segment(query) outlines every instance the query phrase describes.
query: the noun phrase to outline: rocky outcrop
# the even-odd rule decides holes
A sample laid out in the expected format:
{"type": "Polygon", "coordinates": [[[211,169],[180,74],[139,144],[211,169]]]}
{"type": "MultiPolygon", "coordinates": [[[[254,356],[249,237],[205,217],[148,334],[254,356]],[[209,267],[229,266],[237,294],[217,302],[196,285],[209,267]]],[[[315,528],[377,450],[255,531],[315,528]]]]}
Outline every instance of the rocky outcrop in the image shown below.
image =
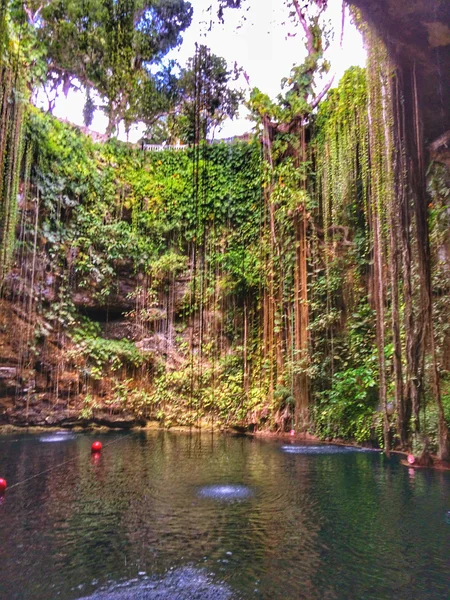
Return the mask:
{"type": "Polygon", "coordinates": [[[119,414],[112,414],[105,412],[96,412],[92,419],[92,422],[97,425],[115,428],[128,429],[137,426],[141,426],[145,425],[146,421],[138,418],[134,415],[126,412],[119,414]]]}
{"type": "Polygon", "coordinates": [[[60,403],[53,406],[38,396],[34,396],[28,402],[24,400],[16,402],[15,406],[0,411],[0,425],[12,425],[18,427],[63,427],[88,426],[93,425],[124,429],[145,425],[145,420],[127,412],[116,414],[98,410],[87,419],[80,410],[66,407],[60,403]]]}
{"type": "MultiPolygon", "coordinates": [[[[85,314],[98,323],[99,338],[103,338],[104,348],[108,348],[106,340],[133,342],[147,359],[144,365],[137,370],[131,365],[114,366],[109,370],[107,359],[100,375],[98,371],[91,375],[90,368],[97,363],[84,357],[77,348],[77,344],[57,322],[45,320],[46,308],[51,312],[51,304],[45,304],[49,297],[55,299],[55,277],[42,277],[36,290],[45,309],[39,312],[29,310],[29,291],[21,282],[20,276],[10,278],[7,298],[0,299],[0,425],[10,425],[22,427],[68,427],[93,425],[126,428],[145,424],[143,418],[132,413],[126,405],[127,390],[133,393],[146,390],[152,366],[158,359],[164,362],[169,370],[181,368],[187,362],[175,340],[180,334],[175,331],[175,315],[184,300],[189,282],[186,278],[173,282],[169,297],[161,296],[159,305],[154,302],[146,311],[146,319],[138,321],[134,312],[136,301],[130,298],[130,290],[134,291],[141,282],[124,268],[121,277],[117,282],[115,292],[108,297],[106,307],[95,291],[95,287],[81,290],[72,287],[72,297],[81,314],[85,314]],[[134,379],[132,389],[128,390],[130,378],[134,379]],[[165,306],[170,304],[172,315],[165,306]],[[120,399],[116,393],[120,385],[120,399]]],[[[139,415],[147,414],[146,407],[136,411],[139,415]]]]}
{"type": "Polygon", "coordinates": [[[0,396],[4,396],[14,394],[16,390],[16,382],[18,373],[16,367],[7,366],[5,367],[0,367],[0,396]]]}
{"type": "Polygon", "coordinates": [[[387,46],[392,58],[403,73],[404,81],[405,98],[412,95],[414,86],[411,80],[415,76],[417,93],[421,111],[421,123],[426,144],[430,144],[445,132],[450,130],[450,2],[446,0],[418,0],[403,2],[396,0],[352,0],[348,3],[360,9],[364,20],[374,27],[387,46]]]}
{"type": "MultiPolygon", "coordinates": [[[[446,131],[446,132],[434,141],[429,147],[431,160],[441,163],[447,166],[450,173],[450,131],[446,131]]],[[[449,110],[450,113],[450,107],[449,110]]]]}

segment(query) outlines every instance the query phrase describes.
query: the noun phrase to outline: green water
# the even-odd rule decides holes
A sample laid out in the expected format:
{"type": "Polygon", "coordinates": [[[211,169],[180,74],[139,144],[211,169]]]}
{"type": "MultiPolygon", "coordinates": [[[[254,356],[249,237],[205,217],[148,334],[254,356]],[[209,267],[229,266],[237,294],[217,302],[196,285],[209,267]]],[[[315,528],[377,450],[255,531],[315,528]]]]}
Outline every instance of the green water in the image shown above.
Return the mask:
{"type": "Polygon", "coordinates": [[[105,444],[100,459],[91,457],[90,446],[94,438],[88,434],[4,436],[0,438],[0,476],[8,479],[9,488],[0,507],[0,599],[69,600],[84,598],[101,600],[150,599],[284,599],[444,599],[450,597],[450,474],[428,471],[409,471],[394,458],[388,461],[380,453],[307,448],[305,453],[293,444],[241,437],[152,432],[95,436],[105,444]],[[47,472],[15,487],[11,486],[43,471],[47,472]]]}

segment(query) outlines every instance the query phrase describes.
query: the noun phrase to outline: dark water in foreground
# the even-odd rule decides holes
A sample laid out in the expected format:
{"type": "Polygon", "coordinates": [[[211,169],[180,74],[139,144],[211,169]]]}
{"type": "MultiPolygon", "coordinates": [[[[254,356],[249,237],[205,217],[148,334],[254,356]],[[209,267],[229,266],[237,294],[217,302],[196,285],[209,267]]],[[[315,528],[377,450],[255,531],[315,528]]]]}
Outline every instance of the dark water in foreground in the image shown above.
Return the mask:
{"type": "Polygon", "coordinates": [[[304,451],[293,444],[236,437],[153,432],[96,436],[106,445],[98,461],[90,456],[91,435],[0,436],[0,477],[6,477],[10,486],[44,470],[55,468],[8,491],[0,508],[0,598],[6,600],[88,599],[93,600],[218,600],[261,599],[271,600],[330,599],[445,599],[450,597],[450,523],[446,522],[450,504],[450,474],[427,471],[409,471],[394,458],[389,461],[376,452],[348,452],[308,446],[304,451]]]}

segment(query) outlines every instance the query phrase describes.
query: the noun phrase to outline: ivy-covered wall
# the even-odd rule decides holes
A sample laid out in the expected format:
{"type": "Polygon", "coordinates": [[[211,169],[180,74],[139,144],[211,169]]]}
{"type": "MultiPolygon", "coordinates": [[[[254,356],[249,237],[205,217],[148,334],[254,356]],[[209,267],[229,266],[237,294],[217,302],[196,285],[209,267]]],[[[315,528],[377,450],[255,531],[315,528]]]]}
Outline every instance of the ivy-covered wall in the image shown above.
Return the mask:
{"type": "Polygon", "coordinates": [[[60,405],[64,418],[74,419],[72,409],[88,419],[98,412],[121,413],[128,410],[142,419],[154,417],[167,424],[197,422],[208,414],[224,422],[246,421],[250,392],[244,393],[244,371],[258,345],[256,318],[260,280],[259,252],[261,185],[261,156],[258,142],[206,145],[190,150],[150,152],[116,142],[100,146],[70,127],[30,107],[27,117],[25,142],[32,169],[26,169],[20,191],[15,263],[3,281],[3,310],[10,309],[9,352],[21,357],[17,366],[13,413],[32,423],[32,407],[44,403],[60,405]],[[22,319],[21,336],[13,336],[13,321],[22,319]],[[244,320],[246,341],[243,350],[244,320]],[[247,330],[250,317],[253,329],[247,330]]]}
{"type": "MultiPolygon", "coordinates": [[[[323,438],[401,444],[401,410],[410,411],[406,421],[413,422],[413,384],[419,375],[423,383],[418,408],[421,437],[437,448],[439,415],[432,386],[434,364],[429,343],[410,322],[419,322],[424,298],[420,281],[420,255],[411,195],[402,195],[394,169],[403,142],[394,135],[392,76],[383,64],[387,58],[380,49],[369,76],[363,69],[351,69],[323,103],[301,140],[302,161],[288,150],[299,147],[284,135],[271,157],[259,141],[194,146],[191,150],[150,152],[122,143],[95,144],[76,129],[29,107],[26,113],[15,231],[16,242],[3,281],[0,303],[0,391],[3,421],[20,424],[100,423],[128,425],[153,419],[166,426],[174,424],[268,428],[281,432],[300,425],[323,438]],[[298,381],[303,381],[309,408],[306,421],[296,421],[298,381]],[[423,361],[413,364],[410,352],[414,338],[422,343],[423,361]],[[306,338],[296,328],[305,324],[306,338]]],[[[448,171],[436,164],[429,169],[429,229],[436,353],[445,416],[449,419],[449,306],[448,171]]]]}

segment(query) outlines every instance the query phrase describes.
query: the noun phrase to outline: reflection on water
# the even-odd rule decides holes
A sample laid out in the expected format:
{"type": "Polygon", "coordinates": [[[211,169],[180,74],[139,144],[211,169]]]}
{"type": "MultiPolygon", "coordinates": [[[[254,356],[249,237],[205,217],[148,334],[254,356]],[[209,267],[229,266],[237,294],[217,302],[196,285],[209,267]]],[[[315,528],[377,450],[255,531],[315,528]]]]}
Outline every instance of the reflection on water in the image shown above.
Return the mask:
{"type": "Polygon", "coordinates": [[[285,453],[282,444],[269,440],[156,432],[96,435],[105,448],[95,461],[91,455],[92,436],[78,433],[70,443],[40,443],[40,436],[3,437],[0,455],[0,474],[11,486],[41,472],[41,476],[8,490],[0,510],[0,597],[10,600],[53,600],[163,598],[216,598],[280,600],[419,599],[444,600],[450,585],[448,558],[450,554],[449,529],[445,521],[449,510],[450,474],[421,470],[412,478],[395,457],[389,460],[375,452],[304,453],[321,446],[286,446],[305,449],[302,453],[285,453]],[[248,491],[247,497],[227,502],[227,492],[248,491]]]}

